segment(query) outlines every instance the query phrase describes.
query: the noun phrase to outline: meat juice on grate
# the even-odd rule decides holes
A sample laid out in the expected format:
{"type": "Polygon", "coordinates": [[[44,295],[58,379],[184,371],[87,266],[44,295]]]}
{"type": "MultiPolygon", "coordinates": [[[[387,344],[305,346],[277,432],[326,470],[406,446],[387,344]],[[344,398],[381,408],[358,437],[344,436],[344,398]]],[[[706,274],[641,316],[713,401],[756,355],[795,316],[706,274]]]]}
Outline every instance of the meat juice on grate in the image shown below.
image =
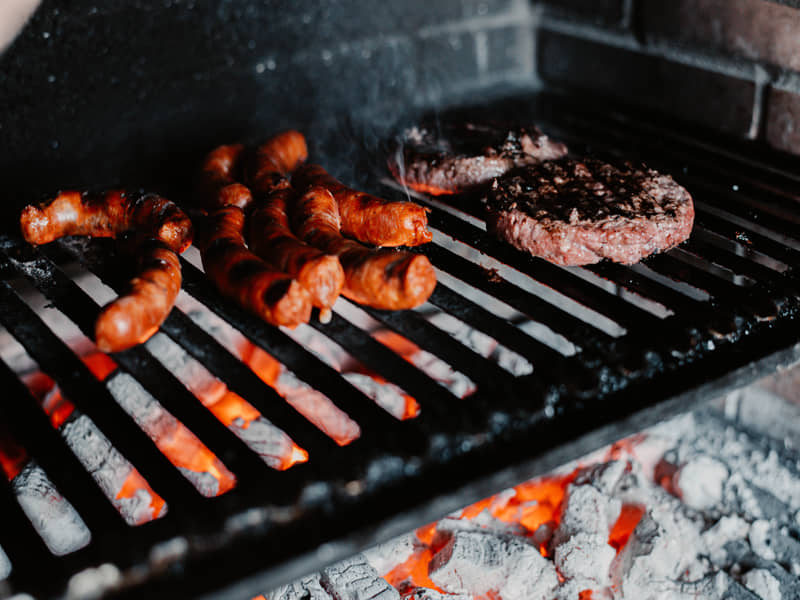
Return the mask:
{"type": "MultiPolygon", "coordinates": [[[[800,406],[777,400],[759,387],[733,393],[738,416],[756,414],[755,424],[767,423],[766,409],[779,418],[792,418],[782,424],[782,442],[759,436],[729,418],[731,409],[719,410],[719,404],[677,417],[559,469],[556,473],[529,481],[469,506],[441,520],[363,552],[365,561],[406,600],[509,600],[590,600],[687,600],[696,598],[769,599],[800,597],[800,458],[789,451],[800,437],[800,406]]],[[[369,598],[366,575],[360,590],[345,596],[314,588],[318,574],[264,596],[268,600],[369,598]]]]}

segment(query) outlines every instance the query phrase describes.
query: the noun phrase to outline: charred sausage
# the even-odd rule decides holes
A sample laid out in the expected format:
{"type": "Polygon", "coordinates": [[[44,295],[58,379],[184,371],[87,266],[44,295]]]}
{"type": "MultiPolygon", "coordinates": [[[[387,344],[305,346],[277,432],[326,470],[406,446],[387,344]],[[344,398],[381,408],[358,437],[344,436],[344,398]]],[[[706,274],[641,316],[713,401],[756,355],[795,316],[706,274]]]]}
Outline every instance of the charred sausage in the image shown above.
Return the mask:
{"type": "Polygon", "coordinates": [[[246,209],[252,201],[252,195],[249,189],[237,181],[240,176],[242,157],[244,146],[240,144],[220,146],[210,152],[206,157],[202,167],[197,189],[197,194],[201,208],[211,210],[231,205],[246,209]]]}
{"type": "Polygon", "coordinates": [[[339,220],[337,203],[330,191],[322,187],[311,187],[292,207],[292,226],[300,238],[326,252],[337,256],[344,270],[345,283],[341,293],[346,297],[359,303],[379,309],[392,310],[413,308],[425,302],[431,294],[436,284],[435,271],[426,257],[406,251],[385,248],[371,249],[341,235],[338,226],[339,220]]]}
{"type": "Polygon", "coordinates": [[[389,201],[349,188],[334,178],[318,165],[308,165],[299,169],[292,181],[300,188],[321,187],[329,190],[337,203],[341,221],[341,232],[345,235],[376,246],[415,246],[432,241],[432,234],[427,228],[427,209],[412,202],[400,201],[389,201]]]}
{"type": "Polygon", "coordinates": [[[117,352],[148,340],[155,332],[171,311],[181,287],[181,270],[179,257],[162,241],[154,237],[137,244],[138,274],[130,283],[126,293],[104,307],[101,311],[95,323],[95,340],[99,349],[105,352],[117,352]]]}
{"type": "Polygon", "coordinates": [[[271,138],[256,150],[248,181],[258,195],[258,199],[248,221],[248,241],[253,252],[278,268],[296,278],[311,295],[313,304],[321,309],[320,320],[326,323],[330,318],[330,308],[339,296],[344,280],[344,273],[336,256],[328,255],[298,239],[290,229],[286,206],[293,194],[285,177],[307,159],[307,148],[304,137],[297,131],[287,131],[271,138]]]}
{"type": "Polygon", "coordinates": [[[258,148],[255,153],[247,178],[249,184],[256,193],[267,193],[286,176],[292,173],[306,161],[308,154],[307,144],[303,135],[299,131],[289,130],[273,137],[258,148]]]}
{"type": "Polygon", "coordinates": [[[63,192],[51,201],[39,206],[28,205],[21,214],[21,225],[23,236],[29,243],[37,245],[47,243],[66,235],[85,235],[97,237],[117,237],[126,232],[134,232],[132,247],[135,255],[139,257],[138,274],[130,283],[127,292],[103,308],[95,324],[95,339],[99,349],[106,352],[118,352],[146,341],[159,327],[171,310],[181,286],[181,270],[178,255],[192,243],[193,229],[189,217],[173,203],[157,195],[131,195],[115,190],[99,195],[83,194],[75,191],[63,192]]]}
{"type": "Polygon", "coordinates": [[[227,206],[213,212],[208,216],[207,234],[203,236],[201,252],[205,272],[223,294],[271,324],[293,327],[309,320],[312,306],[310,294],[288,274],[269,265],[247,248],[243,235],[245,216],[243,210],[236,206],[227,206]]]}
{"type": "Polygon", "coordinates": [[[309,292],[314,305],[321,309],[320,319],[325,322],[330,318],[329,310],[340,294],[344,281],[344,272],[337,258],[299,240],[291,231],[287,214],[287,205],[293,192],[286,182],[256,202],[248,221],[248,235],[251,250],[257,255],[293,277],[309,292]]]}

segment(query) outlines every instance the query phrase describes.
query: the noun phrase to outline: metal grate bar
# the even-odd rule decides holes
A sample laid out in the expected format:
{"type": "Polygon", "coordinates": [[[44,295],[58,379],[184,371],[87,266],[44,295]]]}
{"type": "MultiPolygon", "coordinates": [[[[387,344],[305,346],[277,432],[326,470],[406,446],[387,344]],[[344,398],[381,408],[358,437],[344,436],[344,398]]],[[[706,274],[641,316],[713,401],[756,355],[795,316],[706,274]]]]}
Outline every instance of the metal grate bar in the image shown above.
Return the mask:
{"type": "Polygon", "coordinates": [[[396,384],[414,397],[421,406],[423,411],[429,413],[440,427],[445,427],[452,412],[458,409],[460,401],[437,382],[360,329],[335,313],[330,322],[324,325],[317,322],[312,323],[313,327],[337,343],[368,368],[396,384]]]}
{"type": "Polygon", "coordinates": [[[178,476],[175,468],[158,450],[150,439],[117,404],[106,388],[71,351],[14,292],[7,282],[3,281],[0,285],[0,301],[4,306],[0,319],[8,330],[22,345],[33,359],[37,361],[44,371],[56,381],[64,394],[85,414],[90,417],[102,432],[114,442],[118,450],[137,467],[156,492],[160,494],[168,503],[183,507],[188,514],[200,497],[192,486],[182,477],[178,476]]]}
{"type": "Polygon", "coordinates": [[[695,223],[729,239],[739,241],[756,250],[796,268],[800,263],[800,252],[765,236],[751,229],[729,222],[700,208],[696,213],[695,223]]]}
{"type": "Polygon", "coordinates": [[[628,329],[651,326],[660,319],[638,307],[570,273],[567,269],[561,268],[517,250],[511,246],[495,239],[490,235],[467,223],[436,209],[432,209],[429,215],[429,221],[433,227],[445,231],[456,238],[528,275],[540,283],[556,289],[562,294],[597,312],[606,316],[628,329]]]}
{"type": "Polygon", "coordinates": [[[531,360],[536,370],[546,379],[548,373],[559,363],[563,363],[563,358],[559,353],[545,344],[526,334],[507,320],[499,317],[473,302],[465,298],[439,281],[429,301],[433,305],[455,316],[469,325],[486,333],[508,348],[531,360]]]}
{"type": "Polygon", "coordinates": [[[313,382],[316,389],[326,395],[341,409],[359,423],[362,429],[361,443],[366,443],[382,435],[387,439],[401,438],[401,424],[348,382],[334,369],[320,360],[277,328],[268,325],[222,297],[198,269],[182,259],[184,289],[242,333],[247,338],[283,363],[303,380],[313,382]]]}
{"type": "Polygon", "coordinates": [[[6,364],[0,361],[0,386],[4,391],[0,406],[0,414],[5,422],[11,426],[18,441],[47,473],[55,485],[81,515],[90,531],[102,531],[113,536],[122,536],[128,527],[97,485],[54,428],[34,397],[6,364]]]}
{"type": "Polygon", "coordinates": [[[776,271],[749,259],[737,255],[726,248],[722,248],[701,236],[695,236],[684,245],[686,249],[705,258],[710,261],[723,266],[736,273],[747,276],[757,281],[783,284],[789,286],[790,282],[787,278],[782,276],[776,271]]]}
{"type": "Polygon", "coordinates": [[[20,506],[9,483],[3,480],[0,484],[0,513],[3,519],[0,528],[0,544],[12,563],[12,570],[9,580],[14,586],[20,585],[24,590],[33,582],[38,586],[44,586],[50,590],[64,576],[61,561],[52,555],[20,506]],[[42,573],[47,573],[47,577],[43,577],[42,573]]]}
{"type": "MultiPolygon", "coordinates": [[[[269,479],[273,476],[258,457],[214,416],[167,369],[140,345],[125,352],[114,354],[114,360],[128,372],[175,417],[197,435],[218,457],[241,478],[249,474],[252,479],[269,479]]],[[[99,307],[94,300],[50,261],[38,254],[26,257],[26,261],[34,269],[21,269],[23,274],[38,273],[40,277],[29,277],[34,285],[60,310],[77,325],[86,336],[92,338],[94,331],[94,323],[99,307]]],[[[26,248],[19,249],[28,254],[26,248]]]]}
{"type": "Polygon", "coordinates": [[[496,274],[492,273],[470,261],[434,244],[430,244],[422,248],[422,252],[438,267],[459,279],[497,298],[535,320],[542,323],[580,347],[592,346],[613,339],[607,333],[528,292],[519,288],[496,274]]]}

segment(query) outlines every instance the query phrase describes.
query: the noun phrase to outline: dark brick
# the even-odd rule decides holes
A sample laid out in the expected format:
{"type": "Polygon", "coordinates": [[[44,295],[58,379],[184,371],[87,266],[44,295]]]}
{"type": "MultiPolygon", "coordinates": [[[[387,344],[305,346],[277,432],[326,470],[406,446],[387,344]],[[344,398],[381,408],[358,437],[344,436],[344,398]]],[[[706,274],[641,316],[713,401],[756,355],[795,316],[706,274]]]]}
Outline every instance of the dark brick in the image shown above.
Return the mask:
{"type": "Polygon", "coordinates": [[[479,76],[474,36],[469,33],[436,36],[420,40],[418,47],[418,73],[419,91],[430,101],[436,102],[440,98],[446,96],[449,88],[456,87],[468,81],[473,81],[479,76]]]}
{"type": "Polygon", "coordinates": [[[674,0],[667,2],[660,0],[643,0],[642,11],[642,21],[646,39],[650,41],[671,41],[682,45],[707,48],[727,54],[765,62],[794,70],[800,70],[800,11],[794,8],[763,0],[674,0]]]}
{"type": "Polygon", "coordinates": [[[776,148],[800,155],[800,95],[785,91],[772,88],[769,92],[767,100],[767,108],[765,132],[767,142],[776,148]]]}
{"type": "Polygon", "coordinates": [[[488,74],[514,70],[520,72],[526,67],[526,57],[522,55],[526,49],[522,43],[524,36],[530,35],[528,28],[524,26],[518,27],[505,27],[487,31],[488,61],[488,74]]]}
{"type": "Polygon", "coordinates": [[[545,5],[546,13],[554,15],[579,19],[601,25],[620,27],[627,24],[629,19],[626,13],[626,5],[625,0],[541,0],[540,3],[545,5]]]}
{"type": "Polygon", "coordinates": [[[513,0],[462,0],[462,16],[466,18],[479,17],[498,14],[509,10],[513,0]]]}
{"type": "Polygon", "coordinates": [[[754,101],[754,83],[624,49],[596,43],[545,30],[539,34],[538,69],[544,79],[618,98],[632,104],[637,104],[683,118],[719,130],[745,136],[750,128],[754,101]]]}

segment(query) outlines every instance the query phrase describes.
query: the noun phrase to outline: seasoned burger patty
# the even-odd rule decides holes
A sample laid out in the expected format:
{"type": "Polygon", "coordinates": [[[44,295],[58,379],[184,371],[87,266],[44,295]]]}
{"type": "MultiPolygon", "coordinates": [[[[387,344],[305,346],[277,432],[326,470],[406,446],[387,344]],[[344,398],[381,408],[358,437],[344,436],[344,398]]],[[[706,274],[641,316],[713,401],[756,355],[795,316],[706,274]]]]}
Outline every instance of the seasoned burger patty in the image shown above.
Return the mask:
{"type": "Polygon", "coordinates": [[[537,128],[510,131],[496,126],[484,126],[460,122],[457,126],[442,126],[438,135],[427,129],[411,128],[402,137],[402,147],[388,163],[396,180],[415,190],[435,195],[456,193],[490,181],[516,167],[562,157],[568,152],[564,144],[551,140],[537,128]]]}
{"type": "Polygon", "coordinates": [[[688,238],[692,228],[694,213],[691,195],[669,176],[627,161],[612,164],[593,159],[575,160],[566,158],[520,168],[495,181],[487,197],[487,225],[498,237],[521,249],[560,265],[578,265],[595,263],[604,258],[621,263],[632,264],[653,253],[669,249],[688,238]]]}

